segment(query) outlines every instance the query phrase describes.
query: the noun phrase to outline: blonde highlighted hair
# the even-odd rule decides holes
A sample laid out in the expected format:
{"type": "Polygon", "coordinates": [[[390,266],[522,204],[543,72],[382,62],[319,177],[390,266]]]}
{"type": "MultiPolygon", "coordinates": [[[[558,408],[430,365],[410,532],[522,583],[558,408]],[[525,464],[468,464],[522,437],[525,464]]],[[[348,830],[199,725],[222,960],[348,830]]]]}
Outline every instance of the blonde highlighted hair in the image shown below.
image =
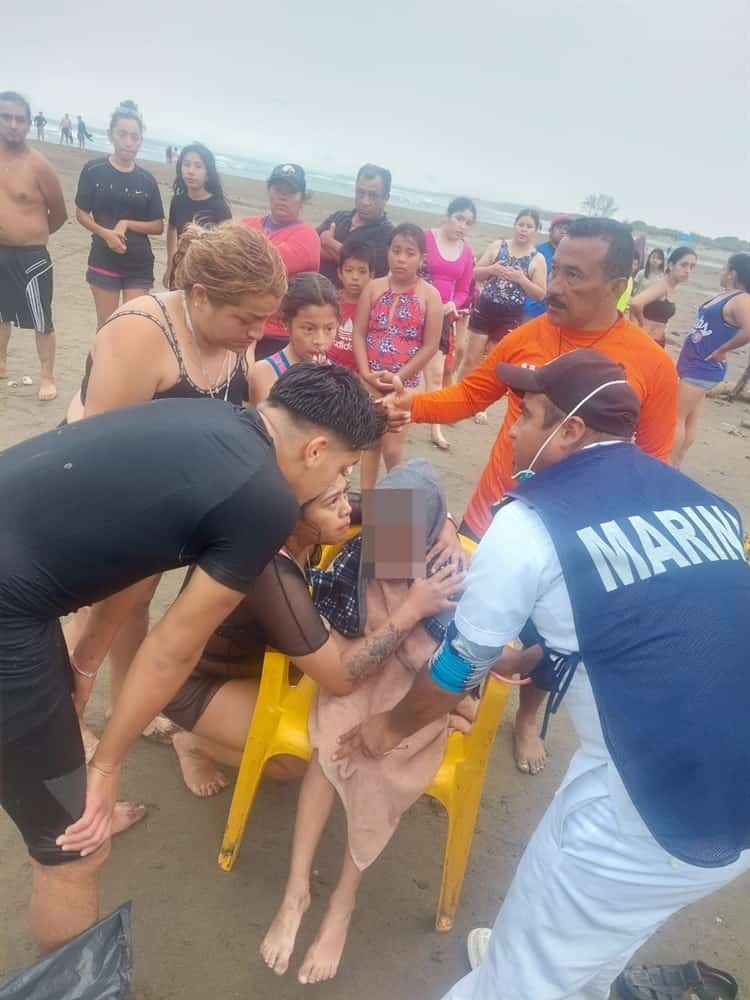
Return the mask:
{"type": "Polygon", "coordinates": [[[171,287],[188,290],[198,284],[204,287],[209,299],[216,305],[230,304],[237,305],[244,296],[266,294],[281,298],[287,290],[286,271],[280,255],[264,235],[237,223],[229,221],[208,229],[191,223],[181,236],[174,256],[171,287]]]}

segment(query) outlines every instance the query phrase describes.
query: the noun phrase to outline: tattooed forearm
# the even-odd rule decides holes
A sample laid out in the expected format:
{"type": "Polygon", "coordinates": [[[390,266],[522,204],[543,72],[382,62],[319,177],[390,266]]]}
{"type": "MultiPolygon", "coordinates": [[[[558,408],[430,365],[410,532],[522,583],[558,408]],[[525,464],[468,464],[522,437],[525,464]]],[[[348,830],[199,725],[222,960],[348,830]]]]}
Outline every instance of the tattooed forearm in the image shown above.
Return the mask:
{"type": "Polygon", "coordinates": [[[351,655],[345,658],[344,664],[353,683],[356,683],[371,676],[378,671],[384,660],[398,648],[408,633],[408,630],[397,629],[391,622],[378,631],[362,640],[363,646],[351,655]]]}

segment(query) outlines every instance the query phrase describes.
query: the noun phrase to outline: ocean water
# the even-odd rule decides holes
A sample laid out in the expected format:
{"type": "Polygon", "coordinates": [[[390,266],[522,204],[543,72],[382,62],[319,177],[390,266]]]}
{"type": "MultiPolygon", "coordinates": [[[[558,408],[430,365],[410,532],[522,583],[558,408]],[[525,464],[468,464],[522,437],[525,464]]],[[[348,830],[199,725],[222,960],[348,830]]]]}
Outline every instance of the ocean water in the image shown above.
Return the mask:
{"type": "MultiPolygon", "coordinates": [[[[454,194],[425,191],[393,184],[390,201],[395,206],[442,216],[454,194]]],[[[269,161],[233,153],[220,152],[213,150],[220,174],[265,181],[275,164],[269,161]]],[[[354,176],[321,172],[305,167],[308,185],[312,190],[351,198],[353,194],[354,176]]],[[[485,222],[498,225],[511,226],[521,205],[475,199],[479,216],[485,222]]],[[[139,159],[164,163],[168,142],[146,133],[139,159]]],[[[103,153],[111,153],[111,146],[104,130],[88,126],[93,139],[87,143],[87,149],[103,153]]],[[[59,121],[49,120],[46,131],[47,140],[55,142],[59,139],[59,121]]]]}

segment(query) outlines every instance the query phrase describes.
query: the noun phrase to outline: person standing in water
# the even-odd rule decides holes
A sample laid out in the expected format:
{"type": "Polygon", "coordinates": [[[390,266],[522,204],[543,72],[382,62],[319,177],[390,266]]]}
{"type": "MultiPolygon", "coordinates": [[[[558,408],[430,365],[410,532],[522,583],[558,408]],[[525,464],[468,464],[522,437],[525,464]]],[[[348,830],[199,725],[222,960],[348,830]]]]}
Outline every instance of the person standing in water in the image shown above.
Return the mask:
{"type": "MultiPolygon", "coordinates": [[[[476,219],[476,206],[470,198],[457,197],[449,205],[445,217],[439,227],[425,231],[426,249],[423,267],[424,276],[439,292],[443,305],[443,320],[439,350],[424,368],[425,389],[429,392],[442,388],[446,366],[446,359],[453,356],[455,341],[455,324],[460,311],[466,306],[469,300],[474,265],[472,249],[466,238],[476,219]]],[[[431,442],[442,450],[448,450],[450,446],[444,435],[440,424],[433,424],[431,430],[431,442]]]]}
{"type": "Polygon", "coordinates": [[[183,148],[177,162],[175,180],[173,186],[174,194],[170,206],[167,233],[167,262],[163,282],[165,288],[172,288],[174,260],[178,240],[188,225],[194,222],[202,226],[216,225],[233,217],[224,195],[214,156],[207,147],[199,143],[193,143],[183,148]]]}
{"type": "Polygon", "coordinates": [[[72,121],[67,111],[63,116],[60,122],[60,144],[72,144],[73,140],[72,135],[72,121]]]}
{"type": "Polygon", "coordinates": [[[108,137],[114,148],[113,154],[89,161],[81,171],[76,198],[76,217],[79,223],[93,235],[86,276],[94,298],[98,329],[120,305],[140,296],[154,286],[154,257],[148,236],[163,234],[164,211],[157,183],[154,176],[136,163],[136,157],[142,144],[144,127],[137,105],[131,101],[123,101],[111,115],[108,137]]]}
{"type": "Polygon", "coordinates": [[[56,398],[57,392],[54,380],[54,364],[56,344],[52,314],[53,266],[47,248],[49,237],[62,227],[68,217],[60,182],[52,166],[43,155],[29,146],[26,140],[31,126],[30,108],[26,99],[13,91],[0,92],[0,379],[6,376],[7,354],[12,324],[23,329],[34,329],[36,336],[36,345],[41,371],[38,399],[45,402],[56,398]]]}
{"type": "Polygon", "coordinates": [[[663,347],[666,343],[666,328],[676,309],[674,298],[678,286],[689,279],[697,260],[695,251],[691,247],[681,246],[672,251],[668,258],[666,271],[663,277],[631,299],[629,304],[630,314],[634,322],[638,323],[653,339],[663,347]]]}
{"type": "Polygon", "coordinates": [[[93,137],[89,132],[83,118],[79,115],[77,118],[77,134],[78,144],[80,149],[85,149],[87,140],[91,141],[93,137]]]}
{"type": "Polygon", "coordinates": [[[679,468],[696,437],[702,405],[707,392],[725,380],[727,372],[726,354],[750,342],[750,253],[737,253],[730,257],[721,276],[721,292],[699,307],[696,320],[683,345],[677,364],[679,378],[678,415],[671,464],[679,468]]]}
{"type": "Polygon", "coordinates": [[[45,128],[48,121],[41,110],[34,118],[33,123],[37,131],[37,141],[45,141],[45,128]]]}

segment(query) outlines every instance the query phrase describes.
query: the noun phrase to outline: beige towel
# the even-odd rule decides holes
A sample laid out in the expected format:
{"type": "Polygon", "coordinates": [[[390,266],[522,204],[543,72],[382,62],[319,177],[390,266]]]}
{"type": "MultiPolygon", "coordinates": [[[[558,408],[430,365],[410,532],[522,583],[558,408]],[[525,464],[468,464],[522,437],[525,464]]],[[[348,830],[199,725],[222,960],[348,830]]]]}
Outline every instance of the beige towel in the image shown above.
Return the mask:
{"type": "MultiPolygon", "coordinates": [[[[400,701],[412,685],[415,676],[433,653],[437,644],[419,624],[405,639],[397,651],[385,661],[378,673],[360,684],[351,695],[337,697],[320,690],[310,712],[309,731],[311,744],[317,750],[322,769],[337,791],[346,812],[351,856],[359,869],[363,870],[373,862],[387,845],[402,815],[424,792],[436,774],[444,753],[448,728],[447,716],[417,732],[386,757],[379,760],[366,759],[359,754],[345,761],[335,762],[331,758],[338,746],[338,737],[373,715],[391,708],[400,701]]],[[[380,629],[404,601],[409,585],[404,582],[370,580],[367,587],[367,635],[380,629]]],[[[353,641],[334,633],[335,639],[344,648],[353,641]]]]}

